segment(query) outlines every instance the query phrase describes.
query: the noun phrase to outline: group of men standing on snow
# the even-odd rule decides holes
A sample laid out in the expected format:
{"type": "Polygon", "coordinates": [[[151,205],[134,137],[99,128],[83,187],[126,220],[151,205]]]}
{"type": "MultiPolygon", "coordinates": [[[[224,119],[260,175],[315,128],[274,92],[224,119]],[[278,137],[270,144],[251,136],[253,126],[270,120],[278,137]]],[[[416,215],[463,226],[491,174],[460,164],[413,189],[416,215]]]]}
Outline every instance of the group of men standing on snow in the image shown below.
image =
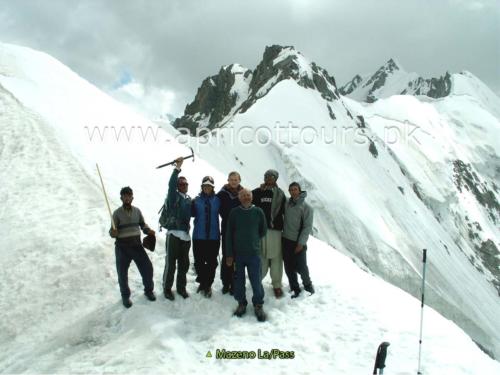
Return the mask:
{"type": "MultiPolygon", "coordinates": [[[[312,231],[313,209],[305,202],[306,194],[297,182],[292,182],[289,187],[290,198],[286,199],[284,191],[277,186],[278,172],[271,169],[265,172],[264,183],[252,191],[241,187],[241,178],[238,172],[230,172],[227,184],[216,194],[214,180],[210,175],[203,178],[199,195],[193,199],[188,196],[188,180],[180,174],[183,158],[178,158],[171,176],[160,224],[167,229],[165,266],[163,274],[163,295],[168,300],[176,299],[172,291],[175,277],[177,295],[188,298],[186,277],[189,267],[189,248],[193,245],[194,266],[197,276],[196,281],[199,285],[197,291],[210,298],[218,261],[219,248],[222,242],[222,261],[220,274],[223,294],[231,293],[239,304],[234,313],[238,317],[245,315],[247,303],[245,288],[245,272],[246,268],[253,292],[252,302],[257,319],[262,322],[267,318],[263,310],[264,297],[263,278],[270,273],[275,298],[283,297],[282,283],[283,264],[293,298],[298,297],[301,292],[297,274],[301,276],[304,289],[310,293],[315,293],[309,274],[306,255],[308,237],[312,231]],[[189,233],[191,216],[195,218],[192,238],[189,233]],[[219,215],[222,223],[219,228],[219,215]]],[[[120,195],[123,205],[112,213],[116,229],[110,228],[111,237],[116,238],[115,245],[116,264],[123,305],[128,308],[132,306],[128,284],[128,269],[132,260],[136,263],[143,281],[145,295],[150,301],[155,301],[152,264],[141,243],[140,231],[149,236],[156,234],[145,222],[141,211],[132,205],[133,195],[132,189],[126,187],[121,190],[120,195]]]]}

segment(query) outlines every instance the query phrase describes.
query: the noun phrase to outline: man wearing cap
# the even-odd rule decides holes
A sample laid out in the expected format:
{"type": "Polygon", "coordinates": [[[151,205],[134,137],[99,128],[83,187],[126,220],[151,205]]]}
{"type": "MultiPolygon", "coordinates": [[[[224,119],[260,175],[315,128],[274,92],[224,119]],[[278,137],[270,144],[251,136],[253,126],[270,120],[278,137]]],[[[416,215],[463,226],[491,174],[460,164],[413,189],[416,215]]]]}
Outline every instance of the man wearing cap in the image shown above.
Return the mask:
{"type": "Polygon", "coordinates": [[[199,284],[197,291],[202,293],[205,297],[210,298],[212,294],[212,286],[215,276],[215,272],[218,264],[217,259],[220,243],[219,213],[220,205],[220,199],[214,194],[214,180],[211,176],[207,176],[202,179],[200,194],[193,200],[191,214],[194,218],[193,241],[193,247],[194,263],[197,276],[196,280],[199,284]]]}
{"type": "Polygon", "coordinates": [[[268,228],[266,236],[262,239],[261,244],[262,254],[261,258],[262,268],[262,278],[264,278],[269,269],[274,293],[276,298],[280,298],[283,294],[282,289],[283,263],[281,238],[282,238],[284,208],[286,200],[284,192],[278,187],[277,182],[279,175],[276,170],[270,169],[264,173],[264,183],[252,191],[253,197],[253,203],[264,211],[268,228]]]}
{"type": "Polygon", "coordinates": [[[170,300],[174,300],[174,295],[172,289],[177,262],[177,272],[176,285],[177,293],[184,298],[189,298],[186,288],[187,281],[186,277],[189,267],[189,251],[191,243],[191,239],[189,234],[191,214],[191,198],[187,195],[188,187],[188,183],[186,178],[179,175],[183,161],[183,157],[175,159],[176,166],[173,171],[169,181],[168,193],[164,205],[167,217],[166,222],[167,235],[166,240],[166,258],[163,276],[163,285],[164,297],[170,300]]]}
{"type": "Polygon", "coordinates": [[[121,189],[120,194],[120,198],[122,202],[122,206],[115,210],[113,214],[113,221],[115,229],[111,226],[109,233],[112,238],[116,238],[115,247],[116,265],[120,290],[123,304],[126,308],[130,308],[132,304],[130,297],[131,292],[128,283],[128,271],[131,261],[134,261],[141,275],[144,288],[144,293],[147,299],[151,301],[155,301],[153,277],[153,266],[141,243],[140,230],[142,230],[144,234],[153,236],[156,233],[145,223],[144,218],[139,208],[132,206],[133,196],[133,190],[128,186],[121,189]]]}

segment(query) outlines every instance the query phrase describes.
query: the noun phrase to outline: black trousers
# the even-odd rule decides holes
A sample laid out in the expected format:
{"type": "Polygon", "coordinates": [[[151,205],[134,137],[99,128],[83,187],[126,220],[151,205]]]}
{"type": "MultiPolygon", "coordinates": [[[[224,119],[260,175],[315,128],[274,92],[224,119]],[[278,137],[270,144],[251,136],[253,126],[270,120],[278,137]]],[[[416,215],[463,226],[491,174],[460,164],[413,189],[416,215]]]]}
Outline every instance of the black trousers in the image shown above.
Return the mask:
{"type": "Polygon", "coordinates": [[[304,286],[308,286],[312,284],[309,274],[309,269],[308,271],[306,252],[307,250],[305,246],[303,250],[297,254],[295,254],[295,248],[298,242],[289,240],[283,237],[282,239],[283,257],[285,272],[288,278],[291,290],[296,291],[300,291],[297,274],[300,274],[304,286]]]}
{"type": "Polygon", "coordinates": [[[116,265],[120,290],[122,297],[129,297],[131,293],[128,283],[128,271],[131,261],[134,261],[141,275],[145,293],[146,292],[153,291],[154,287],[153,278],[153,266],[141,243],[140,236],[121,239],[117,239],[115,243],[115,247],[116,265]]]}
{"type": "Polygon", "coordinates": [[[214,281],[216,269],[218,264],[217,259],[219,252],[220,240],[193,240],[193,246],[194,264],[197,275],[196,281],[199,283],[202,288],[210,288],[214,281]]]}
{"type": "Polygon", "coordinates": [[[189,269],[189,250],[191,245],[191,241],[184,241],[169,233],[166,240],[166,258],[163,276],[163,290],[170,290],[173,285],[175,273],[177,268],[176,287],[177,291],[185,291],[186,289],[187,280],[186,275],[189,269]]]}
{"type": "Polygon", "coordinates": [[[222,257],[220,271],[220,276],[223,286],[229,287],[231,288],[233,287],[234,279],[234,263],[232,266],[228,267],[226,264],[226,247],[225,240],[226,236],[225,233],[222,233],[222,257]]]}

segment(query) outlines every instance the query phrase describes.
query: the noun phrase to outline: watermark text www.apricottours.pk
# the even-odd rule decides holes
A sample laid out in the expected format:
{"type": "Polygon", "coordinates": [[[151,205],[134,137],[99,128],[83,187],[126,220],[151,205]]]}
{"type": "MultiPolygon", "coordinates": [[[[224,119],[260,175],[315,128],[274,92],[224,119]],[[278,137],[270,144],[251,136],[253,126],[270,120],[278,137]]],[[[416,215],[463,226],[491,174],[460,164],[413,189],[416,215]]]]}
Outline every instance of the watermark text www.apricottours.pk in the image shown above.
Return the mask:
{"type": "MultiPolygon", "coordinates": [[[[215,146],[229,145],[246,146],[268,146],[271,142],[280,145],[315,144],[338,145],[363,145],[371,142],[372,137],[364,127],[344,126],[299,126],[290,121],[286,124],[276,121],[273,125],[249,126],[242,126],[234,127],[232,123],[222,128],[211,129],[206,127],[197,128],[194,134],[187,128],[177,128],[172,134],[162,131],[160,127],[142,126],[84,126],[84,132],[87,140],[92,143],[101,142],[156,143],[176,141],[182,144],[188,144],[193,147],[202,146],[208,144],[215,146]]],[[[418,132],[425,131],[417,126],[406,122],[397,126],[387,124],[378,129],[378,136],[385,146],[400,143],[419,142],[416,136],[418,132]]]]}

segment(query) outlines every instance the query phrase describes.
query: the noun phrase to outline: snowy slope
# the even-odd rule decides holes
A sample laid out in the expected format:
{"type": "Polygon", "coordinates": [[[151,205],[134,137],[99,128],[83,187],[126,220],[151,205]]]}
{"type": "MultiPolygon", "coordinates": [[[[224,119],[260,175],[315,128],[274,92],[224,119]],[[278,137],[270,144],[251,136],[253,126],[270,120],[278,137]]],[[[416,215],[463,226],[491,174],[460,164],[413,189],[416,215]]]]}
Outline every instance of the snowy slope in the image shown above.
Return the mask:
{"type": "MultiPolygon", "coordinates": [[[[0,310],[2,314],[0,336],[0,373],[125,373],[192,372],[200,368],[231,373],[283,372],[356,374],[370,372],[377,344],[384,339],[392,342],[387,363],[393,374],[415,373],[416,364],[419,304],[417,300],[369,273],[363,272],[350,260],[322,242],[311,238],[310,253],[311,273],[319,292],[299,300],[265,298],[270,321],[259,326],[251,315],[240,320],[230,317],[235,301],[216,292],[211,301],[194,294],[194,274],[189,274],[190,300],[171,303],[162,299],[150,304],[141,295],[140,279],[134,267],[129,271],[135,306],[127,311],[121,305],[115,278],[112,242],[107,235],[109,221],[95,171],[95,163],[99,161],[114,208],[118,205],[117,192],[123,184],[134,187],[136,202],[150,224],[156,223],[156,211],[163,200],[170,170],[155,171],[154,166],[189,151],[160,129],[157,141],[142,141],[137,135],[129,141],[116,142],[109,134],[103,141],[90,141],[84,126],[154,126],[115,102],[49,56],[24,48],[2,44],[0,48],[0,115],[1,193],[6,198],[1,210],[2,226],[0,310]],[[295,351],[297,359],[291,361],[226,361],[205,358],[206,352],[217,348],[251,350],[276,348],[295,351]]],[[[315,145],[316,154],[310,157],[311,149],[290,146],[279,148],[272,144],[262,153],[254,148],[219,146],[213,156],[219,172],[201,159],[186,163],[184,171],[191,183],[190,193],[195,194],[202,175],[212,174],[220,187],[228,170],[237,167],[242,173],[244,186],[252,186],[258,183],[265,168],[272,166],[280,170],[282,185],[301,174],[317,212],[317,234],[340,247],[344,246],[338,230],[332,230],[326,211],[337,204],[336,215],[349,208],[367,221],[382,203],[376,196],[367,196],[360,203],[354,193],[343,207],[338,207],[338,196],[347,196],[383,172],[365,146],[333,148],[329,145],[315,145]],[[331,193],[317,187],[318,177],[331,193]],[[332,165],[325,158],[340,160],[332,165]],[[348,181],[342,184],[331,183],[339,180],[348,181]]],[[[427,374],[495,374],[500,366],[480,351],[463,331],[431,309],[426,308],[424,369],[427,374]]],[[[317,92],[282,81],[257,106],[251,107],[240,121],[250,125],[262,119],[260,111],[266,109],[270,118],[315,124],[330,120],[328,109],[317,92]],[[297,94],[305,100],[287,117],[283,113],[297,94]],[[312,118],[305,113],[316,105],[323,107],[312,118]]],[[[164,254],[164,242],[159,235],[158,251],[149,254],[155,267],[155,282],[159,286],[164,254]]],[[[398,263],[393,254],[380,252],[381,263],[398,271],[398,263]]],[[[386,230],[387,242],[396,240],[381,217],[367,223],[386,230]]],[[[339,119],[346,122],[349,117],[341,102],[331,104],[339,119]]],[[[390,187],[387,174],[374,194],[390,187]]],[[[420,268],[417,250],[413,256],[415,270],[420,268]]],[[[415,206],[423,216],[425,211],[417,201],[415,206]]],[[[266,294],[270,294],[270,282],[265,279],[266,294]]],[[[212,144],[199,152],[204,157],[212,144]]],[[[379,151],[379,159],[389,157],[379,151]]],[[[428,267],[432,278],[434,264],[428,267]]],[[[484,298],[479,288],[477,298],[484,298]]]]}

